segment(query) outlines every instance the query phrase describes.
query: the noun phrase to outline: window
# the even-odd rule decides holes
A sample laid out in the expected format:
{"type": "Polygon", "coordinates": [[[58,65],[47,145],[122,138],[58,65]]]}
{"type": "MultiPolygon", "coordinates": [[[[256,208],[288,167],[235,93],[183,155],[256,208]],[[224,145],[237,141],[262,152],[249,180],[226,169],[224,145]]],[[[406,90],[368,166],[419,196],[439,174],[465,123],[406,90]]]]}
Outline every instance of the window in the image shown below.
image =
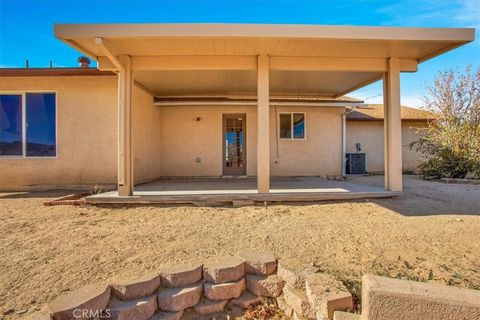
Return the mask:
{"type": "Polygon", "coordinates": [[[305,139],[305,113],[280,113],[279,116],[279,124],[280,130],[279,134],[281,139],[305,139]]]}
{"type": "Polygon", "coordinates": [[[55,93],[25,93],[23,94],[0,94],[0,156],[52,157],[56,156],[56,100],[55,93]]]}
{"type": "Polygon", "coordinates": [[[13,156],[21,156],[23,153],[23,148],[22,139],[23,135],[22,114],[22,95],[0,95],[0,156],[8,155],[13,156]]]}

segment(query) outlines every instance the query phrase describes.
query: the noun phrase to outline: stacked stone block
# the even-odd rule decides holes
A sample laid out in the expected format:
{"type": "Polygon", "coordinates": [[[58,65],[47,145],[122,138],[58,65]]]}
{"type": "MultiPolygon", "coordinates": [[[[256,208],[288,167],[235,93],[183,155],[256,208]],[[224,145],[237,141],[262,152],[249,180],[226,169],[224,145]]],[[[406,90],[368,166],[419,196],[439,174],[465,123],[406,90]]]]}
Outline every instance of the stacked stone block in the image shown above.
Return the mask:
{"type": "Polygon", "coordinates": [[[281,260],[278,265],[278,276],[285,280],[285,285],[283,289],[283,295],[277,298],[278,305],[285,313],[289,317],[293,319],[303,319],[332,320],[335,310],[353,311],[353,298],[351,294],[343,284],[333,276],[328,274],[322,273],[314,266],[303,264],[295,260],[281,260]]]}
{"type": "Polygon", "coordinates": [[[147,275],[138,279],[115,281],[108,285],[94,285],[73,291],[54,300],[49,306],[50,313],[38,319],[88,319],[101,317],[116,320],[179,320],[187,309],[195,314],[195,319],[222,313],[228,305],[245,309],[265,298],[275,298],[288,317],[292,319],[333,319],[333,310],[347,310],[353,308],[351,295],[341,283],[331,276],[319,273],[313,267],[292,263],[288,261],[280,263],[277,269],[277,260],[272,252],[266,251],[249,250],[241,252],[238,256],[217,257],[200,264],[164,265],[158,273],[147,275]]]}

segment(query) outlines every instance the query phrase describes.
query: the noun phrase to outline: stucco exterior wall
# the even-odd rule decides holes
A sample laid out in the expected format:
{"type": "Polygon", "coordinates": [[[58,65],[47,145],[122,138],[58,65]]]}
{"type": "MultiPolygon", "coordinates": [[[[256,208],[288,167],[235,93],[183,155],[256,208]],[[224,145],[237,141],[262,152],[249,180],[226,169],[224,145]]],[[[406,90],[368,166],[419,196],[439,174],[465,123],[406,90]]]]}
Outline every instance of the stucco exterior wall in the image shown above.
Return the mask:
{"type": "Polygon", "coordinates": [[[43,91],[55,91],[57,102],[57,156],[53,158],[0,158],[0,189],[21,189],[27,186],[48,185],[109,184],[116,181],[117,161],[117,81],[116,76],[80,76],[78,77],[6,77],[0,78],[0,92],[43,91]]]}
{"type": "MultiPolygon", "coordinates": [[[[186,107],[161,107],[161,119],[160,123],[161,133],[161,175],[166,176],[222,176],[222,113],[245,113],[247,117],[246,123],[247,175],[251,176],[256,175],[256,149],[257,129],[256,106],[234,106],[186,107]],[[200,122],[195,120],[201,118],[200,122]],[[197,162],[198,157],[201,161],[197,162]]],[[[341,173],[341,115],[344,108],[327,108],[311,107],[307,108],[291,107],[272,107],[270,109],[270,152],[271,172],[272,176],[313,175],[332,175],[341,173]],[[277,154],[277,121],[276,112],[306,112],[306,140],[278,140],[278,158],[277,154]]]]}
{"type": "MultiPolygon", "coordinates": [[[[0,158],[0,190],[16,190],[37,186],[69,186],[103,184],[115,185],[117,178],[118,113],[117,108],[117,76],[72,76],[66,77],[0,77],[0,92],[55,91],[57,100],[57,156],[53,158],[0,158]]],[[[221,176],[223,172],[222,165],[222,114],[227,113],[246,113],[247,176],[256,176],[256,147],[257,131],[256,106],[164,107],[154,106],[152,97],[139,88],[133,87],[133,126],[134,176],[136,183],[164,176],[221,176]],[[195,121],[199,116],[202,121],[195,121]]],[[[270,151],[271,175],[276,176],[340,174],[341,144],[341,114],[344,108],[294,107],[272,107],[270,109],[270,151]],[[276,112],[306,112],[306,140],[277,140],[278,119],[276,112]]]]}
{"type": "Polygon", "coordinates": [[[312,107],[278,107],[272,106],[270,109],[270,148],[271,174],[274,176],[306,176],[329,175],[341,175],[342,141],[341,118],[344,108],[312,107]],[[278,158],[277,155],[277,139],[278,133],[275,127],[278,123],[278,117],[276,114],[284,112],[304,112],[306,115],[306,140],[298,140],[278,139],[278,158]]]}
{"type": "Polygon", "coordinates": [[[136,183],[151,180],[161,176],[161,127],[160,123],[161,119],[161,109],[153,104],[153,97],[144,91],[134,85],[132,98],[133,144],[134,172],[134,179],[136,183]]]}
{"type": "MultiPolygon", "coordinates": [[[[379,173],[384,172],[384,141],[383,122],[379,121],[347,121],[347,153],[352,153],[356,152],[356,143],[360,143],[362,151],[366,153],[366,171],[373,173],[379,173]]],[[[421,154],[409,148],[409,144],[419,138],[419,129],[426,127],[426,123],[420,122],[402,122],[402,162],[404,171],[415,171],[418,164],[422,157],[421,154]]]]}
{"type": "Polygon", "coordinates": [[[163,176],[222,176],[222,124],[222,114],[227,113],[246,113],[246,129],[247,175],[256,175],[256,138],[257,134],[256,107],[250,106],[213,106],[209,107],[189,106],[162,106],[161,111],[161,119],[160,123],[161,133],[161,171],[163,176]],[[196,158],[200,158],[200,162],[197,162],[196,158]],[[195,120],[201,118],[200,122],[195,120]]]}

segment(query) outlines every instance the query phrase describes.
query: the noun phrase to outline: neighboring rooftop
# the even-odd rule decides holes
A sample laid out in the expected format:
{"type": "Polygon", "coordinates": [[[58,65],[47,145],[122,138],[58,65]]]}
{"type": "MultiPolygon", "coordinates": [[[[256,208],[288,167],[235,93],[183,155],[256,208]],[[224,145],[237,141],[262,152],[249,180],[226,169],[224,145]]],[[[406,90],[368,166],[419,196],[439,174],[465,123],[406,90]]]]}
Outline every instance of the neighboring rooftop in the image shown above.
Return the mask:
{"type": "Polygon", "coordinates": [[[108,71],[101,71],[95,68],[77,67],[53,67],[51,68],[0,68],[0,76],[5,77],[22,77],[45,76],[104,76],[115,75],[115,73],[108,71]]]}
{"type": "MultiPolygon", "coordinates": [[[[380,121],[384,119],[384,109],[383,104],[370,104],[365,107],[358,108],[353,111],[347,115],[347,120],[352,121],[380,121]]],[[[405,106],[401,106],[401,119],[404,121],[423,121],[434,120],[435,118],[433,114],[429,112],[422,110],[410,107],[405,106]]]]}

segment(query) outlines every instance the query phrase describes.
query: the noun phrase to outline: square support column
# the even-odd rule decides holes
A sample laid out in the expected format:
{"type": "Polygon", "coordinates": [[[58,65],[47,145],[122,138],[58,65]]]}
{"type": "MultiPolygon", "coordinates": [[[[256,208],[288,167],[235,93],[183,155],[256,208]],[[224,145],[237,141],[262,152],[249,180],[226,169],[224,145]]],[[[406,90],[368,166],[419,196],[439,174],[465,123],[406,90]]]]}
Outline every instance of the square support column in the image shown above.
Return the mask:
{"type": "Polygon", "coordinates": [[[402,191],[402,138],[401,115],[400,90],[400,60],[397,58],[390,58],[388,61],[387,71],[384,75],[383,80],[384,104],[384,159],[385,181],[385,189],[391,191],[402,191]]]}
{"type": "Polygon", "coordinates": [[[122,55],[118,57],[122,67],[119,71],[118,76],[118,196],[133,196],[133,169],[132,126],[132,85],[133,83],[131,67],[131,58],[127,55],[122,55]]]}
{"type": "Polygon", "coordinates": [[[258,127],[257,132],[257,185],[258,193],[269,193],[270,189],[270,157],[269,134],[269,57],[266,55],[258,55],[257,84],[257,123],[258,127]]]}

